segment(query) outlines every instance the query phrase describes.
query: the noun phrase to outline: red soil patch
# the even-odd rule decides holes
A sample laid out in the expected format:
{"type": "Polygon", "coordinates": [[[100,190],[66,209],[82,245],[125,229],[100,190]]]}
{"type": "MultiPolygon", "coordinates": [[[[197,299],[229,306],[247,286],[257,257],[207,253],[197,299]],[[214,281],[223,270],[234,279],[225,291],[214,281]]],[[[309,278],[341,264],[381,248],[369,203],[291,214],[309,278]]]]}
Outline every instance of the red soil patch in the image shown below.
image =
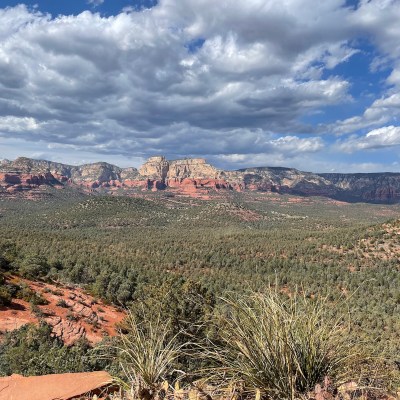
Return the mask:
{"type": "Polygon", "coordinates": [[[0,307],[0,332],[4,332],[13,330],[18,329],[22,326],[28,323],[36,323],[37,319],[29,313],[29,304],[25,301],[17,299],[13,299],[12,304],[7,307],[0,307]]]}
{"type": "Polygon", "coordinates": [[[95,299],[78,288],[62,287],[50,284],[25,280],[24,278],[19,281],[26,283],[33,291],[40,293],[42,297],[48,301],[48,304],[39,306],[38,307],[42,315],[38,316],[33,313],[31,305],[27,302],[23,300],[13,299],[11,306],[0,308],[0,333],[14,330],[28,323],[34,323],[38,324],[40,319],[46,322],[52,327],[54,336],[58,337],[63,340],[66,345],[70,345],[84,337],[92,344],[100,342],[105,336],[116,336],[116,325],[124,319],[125,314],[114,307],[105,304],[95,299]]]}

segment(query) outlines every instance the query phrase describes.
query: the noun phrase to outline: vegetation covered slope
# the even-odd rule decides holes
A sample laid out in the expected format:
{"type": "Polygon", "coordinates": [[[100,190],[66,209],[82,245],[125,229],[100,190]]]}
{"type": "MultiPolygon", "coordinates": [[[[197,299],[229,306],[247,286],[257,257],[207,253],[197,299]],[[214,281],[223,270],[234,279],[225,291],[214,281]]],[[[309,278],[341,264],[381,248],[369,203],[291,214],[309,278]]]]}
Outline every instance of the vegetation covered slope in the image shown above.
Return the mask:
{"type": "Polygon", "coordinates": [[[400,210],[398,206],[347,204],[318,199],[301,198],[269,194],[235,195],[208,201],[168,197],[155,193],[142,200],[123,197],[67,197],[57,192],[56,197],[36,202],[3,199],[0,203],[0,246],[3,255],[17,272],[83,285],[95,295],[118,305],[128,305],[143,294],[149,285],[156,286],[167,280],[179,280],[182,276],[199,282],[216,297],[228,291],[262,290],[271,282],[288,294],[301,290],[307,297],[329,296],[332,302],[343,296],[349,298],[357,335],[392,359],[399,358],[400,275],[397,231],[384,229],[383,222],[395,218],[400,210]],[[379,243],[388,240],[387,244],[379,248],[379,243]],[[42,263],[32,262],[36,256],[42,263]]]}

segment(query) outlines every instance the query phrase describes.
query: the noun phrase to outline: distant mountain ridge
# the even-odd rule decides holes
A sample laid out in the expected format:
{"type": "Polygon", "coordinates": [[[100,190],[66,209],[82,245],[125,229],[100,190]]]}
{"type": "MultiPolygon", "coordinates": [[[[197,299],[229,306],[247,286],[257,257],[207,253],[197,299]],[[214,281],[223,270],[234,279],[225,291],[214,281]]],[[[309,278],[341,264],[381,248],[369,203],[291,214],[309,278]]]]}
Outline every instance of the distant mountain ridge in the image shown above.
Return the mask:
{"type": "Polygon", "coordinates": [[[343,201],[353,201],[387,203],[400,203],[400,173],[314,173],[301,171],[292,168],[276,167],[260,167],[240,169],[234,171],[220,170],[209,164],[202,158],[190,158],[170,161],[162,156],[150,157],[140,168],[121,168],[105,162],[100,162],[76,166],[43,160],[36,160],[22,157],[12,161],[6,160],[0,161],[0,195],[28,191],[47,185],[61,188],[65,186],[78,187],[92,191],[131,191],[164,190],[189,195],[201,195],[221,191],[258,191],[282,193],[306,196],[324,196],[343,201]]]}

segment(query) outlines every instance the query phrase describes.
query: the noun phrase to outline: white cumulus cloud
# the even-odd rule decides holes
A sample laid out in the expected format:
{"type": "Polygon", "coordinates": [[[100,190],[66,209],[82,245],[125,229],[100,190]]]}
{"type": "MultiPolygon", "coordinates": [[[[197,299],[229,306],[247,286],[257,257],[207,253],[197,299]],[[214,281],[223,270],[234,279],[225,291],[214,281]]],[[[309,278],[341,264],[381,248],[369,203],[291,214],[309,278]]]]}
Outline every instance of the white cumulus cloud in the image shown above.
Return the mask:
{"type": "Polygon", "coordinates": [[[104,3],[105,0],[87,0],[87,3],[93,5],[95,7],[96,7],[104,3]]]}
{"type": "Polygon", "coordinates": [[[338,143],[338,147],[343,151],[348,152],[352,152],[369,149],[378,149],[388,147],[394,147],[400,145],[400,126],[387,126],[372,130],[363,136],[353,136],[346,140],[338,143]]]}
{"type": "MultiPolygon", "coordinates": [[[[202,0],[160,0],[154,7],[144,10],[127,9],[118,15],[107,17],[88,10],[76,16],[52,16],[33,11],[23,5],[0,9],[0,135],[5,140],[40,142],[78,151],[122,157],[135,155],[140,158],[156,153],[164,153],[171,158],[188,155],[217,155],[279,154],[283,159],[292,157],[295,151],[317,154],[326,148],[323,140],[315,136],[315,127],[304,122],[307,117],[328,107],[349,101],[351,82],[331,72],[336,66],[347,61],[358,52],[357,38],[368,38],[392,70],[387,84],[397,85],[400,55],[400,7],[397,1],[362,0],[356,8],[346,6],[345,0],[287,0],[283,1],[267,0],[228,1],[202,0]]],[[[389,119],[397,115],[398,91],[384,92],[363,114],[341,122],[331,129],[343,133],[369,126],[389,125],[389,119]]],[[[91,0],[91,5],[99,5],[102,0],[91,0]]]]}

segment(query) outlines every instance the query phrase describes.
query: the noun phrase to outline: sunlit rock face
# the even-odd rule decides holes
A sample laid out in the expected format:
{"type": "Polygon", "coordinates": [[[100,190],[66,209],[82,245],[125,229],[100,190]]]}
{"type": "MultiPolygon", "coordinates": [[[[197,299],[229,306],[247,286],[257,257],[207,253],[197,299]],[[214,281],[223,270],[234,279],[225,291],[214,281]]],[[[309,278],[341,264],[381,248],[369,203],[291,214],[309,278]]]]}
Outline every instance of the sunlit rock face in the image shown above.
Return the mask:
{"type": "Polygon", "coordinates": [[[307,196],[324,196],[345,201],[356,201],[390,203],[400,201],[400,173],[346,174],[320,174],[305,172],[290,168],[274,167],[263,167],[242,169],[234,171],[220,170],[209,164],[202,158],[188,158],[168,161],[164,156],[155,156],[148,159],[140,168],[122,168],[103,162],[74,166],[42,160],[34,160],[27,158],[19,158],[14,161],[4,160],[0,161],[0,195],[27,192],[48,186],[62,188],[66,186],[75,187],[91,191],[103,190],[108,191],[124,190],[151,191],[167,190],[184,195],[207,198],[212,193],[222,191],[257,191],[283,193],[307,196]]]}
{"type": "Polygon", "coordinates": [[[168,173],[169,167],[169,162],[162,156],[156,156],[148,159],[146,163],[143,164],[139,170],[141,176],[149,179],[161,181],[165,181],[168,173]]]}
{"type": "Polygon", "coordinates": [[[186,178],[195,179],[216,179],[219,175],[219,171],[214,167],[206,162],[206,160],[202,158],[196,158],[192,159],[188,159],[176,160],[170,162],[168,174],[168,179],[182,179],[186,178]]]}

